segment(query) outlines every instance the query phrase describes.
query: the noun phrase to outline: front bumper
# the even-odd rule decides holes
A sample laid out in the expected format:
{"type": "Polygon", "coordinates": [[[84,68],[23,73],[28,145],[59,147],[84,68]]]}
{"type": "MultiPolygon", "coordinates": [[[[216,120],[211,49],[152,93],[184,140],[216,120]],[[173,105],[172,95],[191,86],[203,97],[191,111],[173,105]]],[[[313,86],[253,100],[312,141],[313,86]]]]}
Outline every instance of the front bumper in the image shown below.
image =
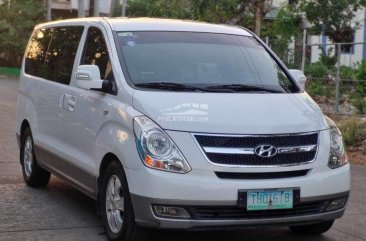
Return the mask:
{"type": "MultiPolygon", "coordinates": [[[[325,209],[331,200],[342,198],[348,198],[348,192],[320,197],[317,200],[313,199],[302,199],[300,204],[304,206],[315,206],[319,204],[320,209],[306,212],[302,209],[305,214],[301,214],[293,215],[290,210],[286,211],[277,211],[278,215],[264,215],[257,217],[253,216],[243,217],[243,215],[229,218],[209,218],[198,215],[194,210],[202,208],[207,211],[210,208],[214,210],[230,210],[231,213],[239,208],[232,206],[206,206],[201,203],[198,205],[181,205],[181,201],[153,199],[135,195],[131,195],[135,213],[135,220],[138,225],[151,228],[178,229],[218,229],[262,226],[290,226],[317,223],[336,219],[342,217],[345,211],[346,205],[337,210],[327,212],[325,209]],[[192,217],[188,219],[172,218],[161,217],[157,216],[153,210],[152,205],[163,205],[180,207],[184,207],[190,213],[192,217]]],[[[243,210],[243,214],[247,211],[243,210]]]]}
{"type": "MultiPolygon", "coordinates": [[[[350,188],[350,168],[349,164],[336,169],[330,169],[327,165],[329,158],[329,143],[330,139],[327,132],[320,132],[320,140],[316,160],[311,163],[295,166],[271,167],[240,167],[218,166],[210,164],[204,157],[190,134],[170,131],[168,133],[179,147],[193,169],[187,174],[180,174],[161,171],[143,167],[136,169],[125,168],[126,175],[133,204],[136,224],[147,227],[178,229],[213,228],[237,227],[265,225],[277,226],[296,225],[321,222],[341,217],[345,210],[345,206],[334,211],[325,212],[325,208],[314,212],[296,213],[291,213],[268,216],[250,217],[241,214],[245,209],[237,210],[238,190],[287,189],[300,190],[299,204],[303,205],[316,202],[327,202],[339,198],[347,198],[350,188]],[[152,205],[170,206],[187,208],[191,215],[190,219],[180,219],[157,216],[153,210],[152,205]],[[228,208],[234,211],[238,216],[212,215],[203,219],[193,211],[200,207],[217,208],[228,208]],[[218,172],[244,174],[251,176],[259,174],[266,176],[264,179],[221,177],[217,175],[218,172]],[[304,175],[289,177],[274,176],[267,179],[267,173],[296,172],[305,171],[304,175]]],[[[136,162],[140,162],[139,157],[136,157],[136,162]]]]}

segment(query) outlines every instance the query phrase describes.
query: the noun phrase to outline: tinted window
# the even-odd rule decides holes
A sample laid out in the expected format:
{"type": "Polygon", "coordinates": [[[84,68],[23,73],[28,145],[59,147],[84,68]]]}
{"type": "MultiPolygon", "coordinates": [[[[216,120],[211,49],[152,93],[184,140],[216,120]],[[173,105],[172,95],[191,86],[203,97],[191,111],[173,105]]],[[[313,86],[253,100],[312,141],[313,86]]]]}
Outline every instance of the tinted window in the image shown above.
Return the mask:
{"type": "Polygon", "coordinates": [[[159,82],[166,82],[201,87],[225,85],[246,85],[272,89],[287,92],[293,92],[298,91],[297,87],[291,82],[278,64],[260,43],[252,37],[223,34],[209,33],[183,32],[150,32],[118,32],[119,42],[122,49],[124,59],[123,63],[127,69],[130,79],[133,84],[139,84],[159,82]]]}
{"type": "Polygon", "coordinates": [[[59,27],[42,30],[38,30],[34,35],[32,39],[26,55],[25,68],[26,73],[64,84],[68,85],[70,82],[74,61],[83,30],[83,26],[69,26],[67,27],[59,27]]]}
{"type": "Polygon", "coordinates": [[[81,60],[81,65],[97,65],[100,71],[101,79],[105,79],[110,81],[111,85],[110,94],[117,94],[117,87],[115,81],[111,63],[109,56],[107,47],[106,42],[100,29],[94,27],[90,27],[88,31],[87,37],[84,50],[83,56],[81,60]]]}
{"type": "Polygon", "coordinates": [[[45,60],[45,64],[49,70],[47,74],[47,79],[64,84],[68,85],[70,82],[74,62],[81,36],[83,31],[83,27],[79,26],[73,27],[66,27],[54,28],[48,51],[47,52],[45,60]]]}
{"type": "Polygon", "coordinates": [[[102,33],[99,29],[94,27],[89,27],[88,33],[83,56],[81,63],[81,65],[96,65],[99,67],[101,75],[101,79],[107,79],[108,75],[111,71],[111,64],[109,58],[108,51],[105,40],[102,33]]]}
{"type": "Polygon", "coordinates": [[[40,29],[35,32],[30,41],[25,58],[25,72],[28,74],[40,77],[45,78],[46,75],[44,67],[45,58],[52,33],[51,29],[40,29]]]}

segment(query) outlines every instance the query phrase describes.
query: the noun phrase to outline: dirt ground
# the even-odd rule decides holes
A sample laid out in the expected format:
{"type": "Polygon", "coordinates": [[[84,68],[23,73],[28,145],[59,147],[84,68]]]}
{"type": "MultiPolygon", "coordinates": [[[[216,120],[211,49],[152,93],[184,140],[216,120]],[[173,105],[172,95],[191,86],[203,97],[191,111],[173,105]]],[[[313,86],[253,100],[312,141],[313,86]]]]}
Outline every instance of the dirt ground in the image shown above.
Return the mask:
{"type": "Polygon", "coordinates": [[[348,158],[351,164],[362,165],[366,165],[366,155],[363,155],[362,152],[358,151],[353,151],[347,150],[347,152],[348,158]]]}
{"type": "MultiPolygon", "coordinates": [[[[347,155],[349,160],[351,164],[360,165],[366,165],[366,156],[364,152],[360,150],[356,150],[359,148],[351,147],[347,147],[347,155]]],[[[342,121],[348,118],[352,118],[350,116],[342,115],[336,115],[328,114],[328,116],[338,124],[342,121]]],[[[356,118],[363,122],[366,122],[366,117],[354,117],[356,118]]],[[[361,144],[364,140],[360,140],[361,144]]]]}

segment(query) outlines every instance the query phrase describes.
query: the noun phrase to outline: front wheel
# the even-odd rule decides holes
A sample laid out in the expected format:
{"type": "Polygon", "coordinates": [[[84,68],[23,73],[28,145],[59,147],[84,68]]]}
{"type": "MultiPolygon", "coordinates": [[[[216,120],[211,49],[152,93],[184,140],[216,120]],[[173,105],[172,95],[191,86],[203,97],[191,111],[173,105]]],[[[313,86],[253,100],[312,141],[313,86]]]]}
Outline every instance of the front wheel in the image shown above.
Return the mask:
{"type": "Polygon", "coordinates": [[[295,226],[290,226],[291,231],[297,234],[308,235],[319,235],[328,231],[332,226],[334,222],[334,220],[329,221],[320,223],[307,225],[295,226]]]}
{"type": "Polygon", "coordinates": [[[20,160],[22,167],[23,177],[25,181],[29,186],[38,187],[42,187],[46,186],[49,182],[51,174],[47,171],[42,168],[38,165],[34,150],[34,145],[33,138],[29,127],[24,132],[21,139],[20,156],[20,160]]]}
{"type": "Polygon", "coordinates": [[[107,168],[102,178],[101,201],[101,210],[104,227],[107,235],[110,240],[137,241],[142,241],[147,239],[147,230],[139,227],[135,224],[133,210],[130,195],[128,188],[127,181],[124,171],[121,165],[117,161],[111,163],[107,168]]]}

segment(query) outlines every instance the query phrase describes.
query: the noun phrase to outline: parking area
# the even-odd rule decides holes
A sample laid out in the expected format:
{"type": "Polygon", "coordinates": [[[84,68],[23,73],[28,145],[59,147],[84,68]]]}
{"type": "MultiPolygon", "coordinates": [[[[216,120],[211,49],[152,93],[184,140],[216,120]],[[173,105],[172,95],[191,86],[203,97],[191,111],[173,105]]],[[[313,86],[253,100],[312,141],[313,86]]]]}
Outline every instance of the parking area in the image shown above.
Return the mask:
{"type": "MultiPolygon", "coordinates": [[[[82,194],[63,181],[53,177],[47,188],[37,189],[28,187],[24,184],[18,159],[19,154],[15,136],[15,126],[17,86],[18,81],[0,75],[0,203],[0,241],[25,240],[37,240],[100,241],[107,240],[100,221],[96,214],[96,206],[93,200],[82,194]]],[[[191,232],[161,231],[153,231],[149,240],[164,241],[217,241],[221,240],[230,241],[248,240],[255,241],[288,241],[292,240],[305,241],[366,241],[366,166],[352,166],[352,191],[348,206],[345,216],[337,222],[330,231],[319,237],[310,237],[294,235],[286,228],[273,228],[269,229],[255,228],[237,231],[191,232]]]]}

